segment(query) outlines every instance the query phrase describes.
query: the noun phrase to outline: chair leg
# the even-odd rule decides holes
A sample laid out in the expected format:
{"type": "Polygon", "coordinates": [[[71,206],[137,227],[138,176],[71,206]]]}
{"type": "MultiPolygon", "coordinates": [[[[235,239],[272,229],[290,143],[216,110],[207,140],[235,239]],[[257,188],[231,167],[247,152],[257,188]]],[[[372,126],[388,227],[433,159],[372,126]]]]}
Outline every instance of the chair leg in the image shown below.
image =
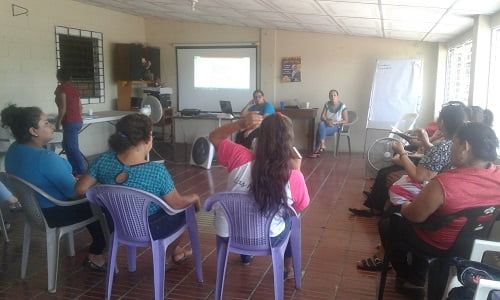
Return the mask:
{"type": "Polygon", "coordinates": [[[127,248],[128,270],[130,272],[135,272],[136,270],[136,247],[127,245],[126,248],[127,248]]]}
{"type": "Polygon", "coordinates": [[[224,282],[227,265],[228,247],[227,240],[218,236],[216,236],[217,246],[216,251],[217,249],[217,256],[216,279],[216,285],[215,300],[221,300],[222,298],[224,282]]]}
{"type": "Polygon", "coordinates": [[[347,138],[348,143],[349,155],[351,155],[351,149],[350,136],[348,135],[346,136],[347,138]]]}
{"type": "Polygon", "coordinates": [[[74,239],[74,235],[73,231],[71,231],[67,233],[65,238],[66,246],[67,256],[74,257],[75,255],[74,239]]]}
{"type": "Polygon", "coordinates": [[[301,225],[299,217],[292,217],[292,231],[290,236],[290,240],[292,252],[292,258],[294,270],[295,283],[295,287],[300,290],[301,286],[302,272],[301,265],[301,225]]]}
{"type": "Polygon", "coordinates": [[[114,235],[111,238],[110,244],[108,244],[109,249],[108,254],[108,265],[106,279],[106,300],[108,300],[111,298],[111,294],[114,276],[114,271],[116,267],[116,259],[118,247],[118,242],[114,235]]]}
{"type": "Polygon", "coordinates": [[[274,288],[275,300],[282,300],[284,295],[284,282],[283,278],[284,272],[284,252],[286,245],[288,242],[287,240],[282,247],[271,248],[272,255],[274,284],[274,288]]]}
{"type": "Polygon", "coordinates": [[[5,223],[1,210],[0,211],[0,226],[2,226],[2,230],[5,240],[5,242],[9,242],[9,240],[6,227],[5,224],[5,223]]]}
{"type": "Polygon", "coordinates": [[[164,293],[165,271],[165,262],[166,250],[168,246],[158,241],[153,241],[151,248],[152,250],[154,269],[154,282],[155,296],[155,300],[160,300],[164,299],[164,293]]]}
{"type": "Polygon", "coordinates": [[[57,279],[58,264],[59,250],[59,233],[57,229],[46,230],[47,257],[47,263],[48,285],[48,293],[56,293],[57,279]]]}
{"type": "Polygon", "coordinates": [[[338,154],[338,150],[340,139],[340,134],[338,133],[336,133],[334,139],[336,140],[335,151],[335,158],[338,154]]]}
{"type": "Polygon", "coordinates": [[[30,245],[31,237],[31,227],[28,222],[25,222],[24,228],[23,241],[22,259],[21,268],[21,279],[25,279],[26,277],[27,268],[28,262],[30,245]]]}
{"type": "Polygon", "coordinates": [[[388,248],[387,250],[386,248],[384,257],[382,270],[380,276],[380,282],[378,292],[378,300],[383,300],[384,291],[386,282],[387,275],[389,267],[389,260],[391,252],[388,248]]]}
{"type": "Polygon", "coordinates": [[[199,236],[195,215],[194,208],[190,207],[186,212],[186,221],[190,238],[192,250],[193,250],[193,255],[194,259],[198,282],[203,282],[202,262],[201,257],[200,247],[199,236]]]}

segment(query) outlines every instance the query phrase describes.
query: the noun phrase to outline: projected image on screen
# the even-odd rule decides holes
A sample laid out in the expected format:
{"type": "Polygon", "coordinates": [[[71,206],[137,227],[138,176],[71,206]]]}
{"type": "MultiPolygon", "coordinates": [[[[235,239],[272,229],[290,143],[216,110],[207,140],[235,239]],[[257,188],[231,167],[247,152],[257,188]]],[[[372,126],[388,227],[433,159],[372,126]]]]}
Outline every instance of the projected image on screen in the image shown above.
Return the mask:
{"type": "Polygon", "coordinates": [[[218,57],[194,56],[194,84],[195,88],[213,88],[236,89],[250,89],[250,57],[218,57]]]}

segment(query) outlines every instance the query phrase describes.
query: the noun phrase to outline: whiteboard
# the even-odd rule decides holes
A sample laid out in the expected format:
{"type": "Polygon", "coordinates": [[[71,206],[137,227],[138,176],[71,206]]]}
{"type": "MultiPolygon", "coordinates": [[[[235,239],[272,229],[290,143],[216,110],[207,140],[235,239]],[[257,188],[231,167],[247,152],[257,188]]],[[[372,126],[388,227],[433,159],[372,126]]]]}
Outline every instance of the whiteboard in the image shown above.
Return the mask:
{"type": "Polygon", "coordinates": [[[408,113],[418,113],[420,106],[422,94],[423,61],[418,59],[393,59],[389,60],[378,60],[376,66],[372,86],[366,129],[378,129],[391,130],[391,126],[395,124],[402,115],[408,113]]]}

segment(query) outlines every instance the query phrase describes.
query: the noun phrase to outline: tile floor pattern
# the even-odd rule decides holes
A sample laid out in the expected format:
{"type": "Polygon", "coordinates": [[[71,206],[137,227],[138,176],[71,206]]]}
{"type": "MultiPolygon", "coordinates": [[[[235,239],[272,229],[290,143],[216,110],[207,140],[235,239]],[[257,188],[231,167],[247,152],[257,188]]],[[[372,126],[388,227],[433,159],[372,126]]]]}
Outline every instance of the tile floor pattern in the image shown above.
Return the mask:
{"type": "MultiPolygon", "coordinates": [[[[378,241],[376,218],[355,217],[349,214],[347,208],[360,204],[363,188],[371,186],[371,180],[365,180],[364,160],[361,155],[341,153],[336,159],[331,153],[324,153],[320,159],[304,159],[302,167],[311,197],[311,204],[302,214],[302,260],[304,273],[302,290],[295,290],[293,280],[285,282],[285,299],[375,299],[378,279],[378,273],[357,270],[355,264],[358,259],[373,255],[378,241]]],[[[23,215],[4,212],[4,216],[13,224],[9,243],[1,242],[0,284],[0,299],[104,299],[105,274],[91,271],[82,266],[90,237],[85,229],[75,235],[76,257],[67,257],[61,248],[57,294],[47,293],[46,256],[44,233],[35,232],[31,245],[27,279],[23,281],[19,278],[22,247],[23,215]]],[[[214,299],[216,257],[215,240],[211,213],[199,212],[198,218],[203,263],[204,283],[196,282],[193,260],[189,261],[166,272],[165,297],[169,299],[214,299]]],[[[224,290],[224,299],[273,299],[272,263],[270,257],[256,257],[248,267],[240,264],[238,255],[231,254],[228,261],[228,268],[224,290]]],[[[112,299],[153,299],[153,273],[151,253],[150,249],[140,248],[137,253],[137,272],[131,273],[127,272],[125,248],[121,246],[118,259],[119,273],[115,276],[112,299]]],[[[211,193],[224,191],[227,175],[225,169],[215,164],[210,171],[176,162],[172,162],[166,164],[180,192],[197,192],[204,199],[211,193]]],[[[394,279],[391,271],[384,299],[406,299],[394,291],[394,279]]]]}

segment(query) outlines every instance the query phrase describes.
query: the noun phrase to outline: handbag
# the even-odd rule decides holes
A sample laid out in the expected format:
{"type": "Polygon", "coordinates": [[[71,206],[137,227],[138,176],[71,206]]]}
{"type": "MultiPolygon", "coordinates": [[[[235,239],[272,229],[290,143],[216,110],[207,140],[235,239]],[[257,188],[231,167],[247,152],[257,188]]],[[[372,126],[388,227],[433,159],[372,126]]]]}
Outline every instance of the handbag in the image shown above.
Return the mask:
{"type": "MultiPolygon", "coordinates": [[[[461,300],[473,299],[475,291],[480,279],[496,280],[496,281],[500,280],[500,269],[496,268],[496,267],[479,262],[473,261],[466,259],[456,257],[453,258],[451,264],[457,267],[457,278],[462,285],[463,286],[454,288],[449,292],[447,300],[454,300],[463,299],[461,300]]],[[[500,299],[500,291],[493,291],[488,297],[489,300],[496,300],[500,299]]]]}

